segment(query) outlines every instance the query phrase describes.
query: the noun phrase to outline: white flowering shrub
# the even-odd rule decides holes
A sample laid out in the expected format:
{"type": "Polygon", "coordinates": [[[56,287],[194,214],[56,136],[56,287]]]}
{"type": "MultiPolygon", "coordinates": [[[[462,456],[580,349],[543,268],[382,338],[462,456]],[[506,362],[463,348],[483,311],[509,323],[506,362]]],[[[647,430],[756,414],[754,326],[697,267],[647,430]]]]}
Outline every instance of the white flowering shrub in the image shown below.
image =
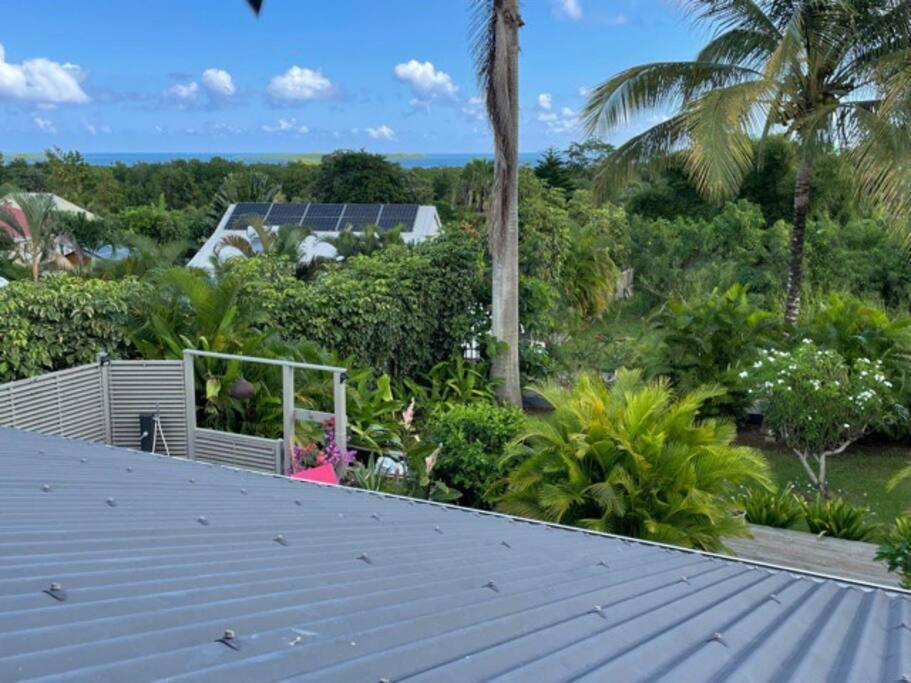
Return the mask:
{"type": "Polygon", "coordinates": [[[896,404],[893,383],[886,375],[880,362],[861,357],[849,365],[836,351],[817,348],[809,339],[805,339],[792,351],[769,350],[762,352],[751,368],[739,373],[752,397],[761,403],[766,426],[800,459],[810,479],[824,495],[828,495],[826,476],[826,458],[841,452],[872,429],[887,427],[903,417],[904,409],[896,404]]]}

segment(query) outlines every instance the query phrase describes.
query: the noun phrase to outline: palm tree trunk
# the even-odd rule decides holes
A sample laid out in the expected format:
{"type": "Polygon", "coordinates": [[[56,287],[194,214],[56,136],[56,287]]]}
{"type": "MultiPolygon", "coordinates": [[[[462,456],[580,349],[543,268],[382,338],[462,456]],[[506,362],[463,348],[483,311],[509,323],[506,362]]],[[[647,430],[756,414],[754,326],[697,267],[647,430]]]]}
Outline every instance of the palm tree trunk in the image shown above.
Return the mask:
{"type": "Polygon", "coordinates": [[[804,259],[805,231],[810,198],[810,184],[812,169],[812,161],[806,156],[802,156],[800,160],[795,183],[793,228],[791,236],[785,322],[792,326],[796,324],[800,314],[804,259]]]}
{"type": "Polygon", "coordinates": [[[31,262],[33,282],[36,282],[40,279],[40,269],[41,261],[40,254],[34,254],[32,257],[32,264],[31,262]]]}
{"type": "Polygon", "coordinates": [[[498,382],[497,393],[501,401],[521,407],[521,395],[519,371],[518,258],[518,56],[519,47],[518,30],[522,24],[518,11],[518,0],[495,0],[493,4],[495,52],[492,73],[489,81],[488,102],[495,146],[494,184],[489,223],[489,246],[492,258],[492,336],[502,344],[492,360],[491,375],[498,382]]]}

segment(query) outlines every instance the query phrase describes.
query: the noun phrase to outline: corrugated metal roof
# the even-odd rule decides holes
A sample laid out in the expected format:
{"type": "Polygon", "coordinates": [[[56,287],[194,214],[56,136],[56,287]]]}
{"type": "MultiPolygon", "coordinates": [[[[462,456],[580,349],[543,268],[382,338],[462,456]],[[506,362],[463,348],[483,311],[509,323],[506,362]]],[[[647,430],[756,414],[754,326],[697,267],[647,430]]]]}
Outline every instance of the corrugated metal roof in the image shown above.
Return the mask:
{"type": "Polygon", "coordinates": [[[911,674],[911,595],[686,551],[453,508],[11,430],[0,432],[0,679],[93,680],[354,681],[409,680],[458,681],[658,680],[689,681],[900,681],[911,674]]]}

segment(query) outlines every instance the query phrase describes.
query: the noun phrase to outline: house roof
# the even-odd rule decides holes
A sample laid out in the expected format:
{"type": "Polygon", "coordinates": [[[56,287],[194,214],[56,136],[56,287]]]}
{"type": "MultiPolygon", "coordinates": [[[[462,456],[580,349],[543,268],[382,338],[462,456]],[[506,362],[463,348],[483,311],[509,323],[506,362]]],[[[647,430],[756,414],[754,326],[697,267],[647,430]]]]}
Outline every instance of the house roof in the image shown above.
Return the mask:
{"type": "Polygon", "coordinates": [[[519,519],[13,430],[0,432],[0,680],[71,677],[86,680],[142,680],[177,677],[224,681],[295,680],[371,681],[578,680],[899,681],[911,674],[911,594],[519,519]]]}
{"type": "Polygon", "coordinates": [[[25,232],[24,236],[19,234],[15,229],[4,220],[0,220],[0,227],[14,240],[18,240],[30,237],[29,227],[24,213],[13,201],[0,200],[0,206],[3,206],[15,219],[19,226],[23,228],[25,232]]]}
{"type": "MultiPolygon", "coordinates": [[[[51,198],[57,211],[65,213],[83,214],[88,220],[94,220],[98,217],[91,212],[58,195],[51,193],[35,193],[14,193],[28,197],[33,196],[46,196],[51,198]]],[[[18,208],[18,205],[13,197],[7,196],[1,200],[18,208]]]]}

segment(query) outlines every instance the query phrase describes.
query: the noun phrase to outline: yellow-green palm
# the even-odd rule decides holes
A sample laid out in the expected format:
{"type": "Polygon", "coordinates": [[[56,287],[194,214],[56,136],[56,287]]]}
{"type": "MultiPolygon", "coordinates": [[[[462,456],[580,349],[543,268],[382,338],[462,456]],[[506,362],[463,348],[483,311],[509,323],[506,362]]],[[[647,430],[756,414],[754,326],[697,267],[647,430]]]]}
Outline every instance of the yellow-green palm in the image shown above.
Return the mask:
{"type": "Polygon", "coordinates": [[[805,223],[809,205],[811,172],[817,151],[835,144],[853,153],[859,191],[890,202],[894,209],[904,206],[907,169],[911,154],[907,123],[911,107],[907,95],[911,77],[908,56],[911,45],[911,5],[904,0],[686,0],[697,21],[711,23],[715,34],[693,61],[652,63],[627,69],[594,88],[583,114],[589,132],[611,130],[647,110],[673,110],[673,116],[624,143],[611,155],[598,177],[602,188],[624,182],[639,164],[659,161],[675,151],[683,153],[686,169],[699,191],[714,199],[731,197],[757,159],[750,137],[780,131],[788,135],[799,145],[786,319],[796,323],[800,307],[805,223]]]}
{"type": "Polygon", "coordinates": [[[750,449],[731,445],[736,434],[735,425],[715,420],[698,420],[700,406],[718,390],[704,389],[676,398],[665,381],[644,383],[639,372],[623,371],[610,387],[595,375],[583,375],[570,390],[552,385],[539,391],[555,408],[547,417],[530,419],[508,459],[518,463],[508,477],[508,489],[498,505],[505,512],[602,531],[709,550],[722,548],[722,537],[745,534],[746,528],[728,494],[742,484],[768,485],[767,465],[760,455],[750,449]]]}

